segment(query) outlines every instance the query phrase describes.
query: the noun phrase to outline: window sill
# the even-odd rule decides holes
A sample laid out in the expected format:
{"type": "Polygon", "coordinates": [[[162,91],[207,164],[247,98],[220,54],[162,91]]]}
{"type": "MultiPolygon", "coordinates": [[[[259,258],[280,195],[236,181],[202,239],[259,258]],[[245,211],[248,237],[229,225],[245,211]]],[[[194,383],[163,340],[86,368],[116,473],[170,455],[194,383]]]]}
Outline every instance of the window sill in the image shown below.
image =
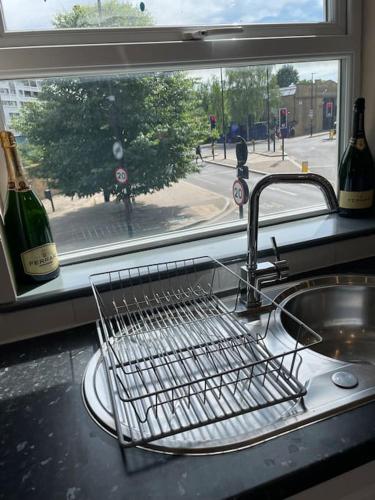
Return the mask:
{"type": "MultiPolygon", "coordinates": [[[[247,246],[246,233],[242,231],[234,234],[219,236],[181,244],[88,262],[63,266],[59,278],[20,295],[15,304],[3,304],[0,308],[0,344],[12,342],[62,330],[93,322],[99,317],[89,282],[89,274],[105,272],[126,268],[207,255],[222,261],[244,260],[247,246]]],[[[275,235],[283,258],[288,259],[291,276],[375,256],[375,219],[356,220],[352,219],[345,219],[334,214],[321,216],[261,228],[259,238],[259,257],[264,258],[272,254],[270,237],[275,235]]]]}
{"type": "MultiPolygon", "coordinates": [[[[107,272],[130,267],[154,264],[161,262],[200,257],[206,255],[224,261],[235,259],[244,260],[246,255],[246,233],[242,231],[237,233],[213,237],[200,240],[147,250],[121,256],[115,256],[83,263],[66,265],[62,267],[60,276],[56,279],[20,294],[15,304],[7,304],[0,306],[0,312],[8,311],[20,308],[38,306],[47,303],[70,299],[75,297],[92,295],[88,276],[94,273],[107,272]]],[[[330,214],[259,228],[259,254],[261,258],[272,254],[272,247],[270,243],[270,237],[275,235],[280,251],[284,254],[341,240],[351,239],[361,236],[375,235],[375,218],[357,219],[359,220],[342,218],[335,214],[330,214]]],[[[319,267],[332,265],[332,262],[324,262],[318,261],[319,267]]],[[[293,262],[289,264],[294,267],[293,262]]]]}

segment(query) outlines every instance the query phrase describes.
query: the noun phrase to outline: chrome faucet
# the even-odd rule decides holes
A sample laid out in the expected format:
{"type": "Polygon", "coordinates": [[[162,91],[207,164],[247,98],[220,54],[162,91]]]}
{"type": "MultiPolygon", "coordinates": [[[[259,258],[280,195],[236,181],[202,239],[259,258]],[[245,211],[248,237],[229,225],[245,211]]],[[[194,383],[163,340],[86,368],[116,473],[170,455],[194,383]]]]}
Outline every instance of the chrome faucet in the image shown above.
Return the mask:
{"type": "Polygon", "coordinates": [[[288,271],[289,267],[287,261],[280,258],[275,238],[271,238],[277,260],[273,263],[269,262],[258,263],[257,253],[258,247],[259,202],[260,196],[263,190],[269,185],[279,183],[292,183],[311,184],[319,187],[324,196],[331,213],[337,212],[338,208],[337,198],[330,182],[320,175],[311,173],[285,174],[284,173],[267,175],[259,180],[252,189],[249,202],[248,229],[248,233],[247,264],[241,268],[241,275],[243,279],[252,286],[245,287],[242,292],[242,301],[249,307],[260,307],[262,302],[259,292],[263,284],[271,284],[280,281],[288,276],[288,271]]]}

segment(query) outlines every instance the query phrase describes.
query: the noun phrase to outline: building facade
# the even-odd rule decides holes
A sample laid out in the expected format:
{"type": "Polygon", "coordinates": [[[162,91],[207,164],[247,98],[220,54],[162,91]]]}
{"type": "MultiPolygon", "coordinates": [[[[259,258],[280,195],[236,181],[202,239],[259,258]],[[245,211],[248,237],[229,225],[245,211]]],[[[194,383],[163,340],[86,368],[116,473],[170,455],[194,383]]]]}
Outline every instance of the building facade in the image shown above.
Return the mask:
{"type": "Polygon", "coordinates": [[[30,79],[28,80],[0,81],[0,98],[5,120],[5,125],[7,129],[12,131],[16,136],[20,137],[20,133],[13,128],[12,120],[18,116],[22,107],[29,102],[37,99],[41,89],[41,85],[39,81],[30,79]]]}
{"type": "Polygon", "coordinates": [[[317,79],[313,82],[303,82],[280,89],[281,99],[281,108],[287,108],[288,123],[294,127],[295,135],[300,136],[329,130],[335,126],[337,109],[337,82],[330,80],[325,81],[317,79]]]}

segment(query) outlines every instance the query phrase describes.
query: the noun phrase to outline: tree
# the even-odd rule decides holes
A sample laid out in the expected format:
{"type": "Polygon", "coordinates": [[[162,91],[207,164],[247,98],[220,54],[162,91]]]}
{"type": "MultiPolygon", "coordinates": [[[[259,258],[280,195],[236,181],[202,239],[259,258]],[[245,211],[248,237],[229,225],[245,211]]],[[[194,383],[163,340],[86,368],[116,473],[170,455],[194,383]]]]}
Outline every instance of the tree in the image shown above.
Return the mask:
{"type": "Polygon", "coordinates": [[[299,75],[297,70],[291,65],[285,65],[276,73],[278,86],[281,87],[288,87],[289,85],[298,83],[299,79],[299,75]]]}
{"type": "MultiPolygon", "coordinates": [[[[221,84],[219,79],[215,76],[207,82],[201,83],[198,87],[197,93],[200,100],[203,112],[207,117],[207,121],[212,114],[217,117],[217,127],[215,130],[219,130],[219,136],[226,131],[222,131],[223,119],[223,105],[221,84]]],[[[230,118],[227,95],[225,88],[224,89],[224,121],[227,126],[230,118]]]]}
{"type": "Polygon", "coordinates": [[[53,23],[56,28],[73,28],[96,27],[100,26],[105,27],[148,26],[153,24],[152,16],[145,12],[140,11],[129,3],[121,3],[117,0],[107,0],[102,3],[100,12],[97,5],[74,5],[71,11],[59,14],[55,18],[53,23]]]}
{"type": "MultiPolygon", "coordinates": [[[[229,70],[226,72],[228,91],[228,101],[230,110],[231,120],[239,124],[245,125],[247,130],[247,140],[249,137],[250,119],[258,121],[264,118],[266,106],[267,94],[267,68],[263,66],[229,70]]],[[[269,70],[270,109],[277,107],[279,100],[279,89],[275,78],[269,70]]]]}
{"type": "MultiPolygon", "coordinates": [[[[44,83],[38,100],[23,107],[19,117],[14,122],[14,126],[26,136],[29,144],[25,156],[26,162],[39,163],[39,167],[33,170],[41,177],[48,178],[51,186],[57,188],[67,195],[90,196],[102,190],[107,202],[111,193],[121,197],[124,193],[115,182],[114,175],[115,162],[112,151],[114,141],[120,139],[125,151],[124,156],[130,183],[126,191],[127,197],[159,190],[185,176],[197,168],[193,163],[195,147],[207,134],[207,125],[198,109],[199,105],[195,90],[196,82],[182,73],[162,73],[150,75],[95,77],[48,80],[44,83]]],[[[56,16],[55,24],[61,27],[94,26],[97,14],[95,7],[75,6],[70,12],[56,16]]],[[[132,13],[126,20],[133,25],[145,15],[128,4],[123,5],[115,0],[103,2],[102,18],[108,19],[107,14],[112,13],[111,27],[115,21],[123,25],[125,20],[118,13],[132,13]]]]}
{"type": "Polygon", "coordinates": [[[129,195],[145,194],[160,189],[180,179],[196,169],[193,163],[195,147],[205,135],[207,128],[198,110],[198,104],[194,90],[194,81],[181,73],[129,77],[113,76],[109,79],[104,77],[93,79],[89,77],[49,81],[43,85],[39,100],[24,106],[15,126],[23,133],[39,156],[37,174],[50,180],[51,186],[59,189],[66,195],[90,196],[101,190],[105,193],[119,194],[114,179],[115,162],[112,152],[112,146],[116,138],[111,125],[115,112],[119,126],[119,132],[125,151],[124,158],[129,175],[130,189],[129,195]],[[107,99],[110,95],[116,99],[114,103],[107,99]]]}

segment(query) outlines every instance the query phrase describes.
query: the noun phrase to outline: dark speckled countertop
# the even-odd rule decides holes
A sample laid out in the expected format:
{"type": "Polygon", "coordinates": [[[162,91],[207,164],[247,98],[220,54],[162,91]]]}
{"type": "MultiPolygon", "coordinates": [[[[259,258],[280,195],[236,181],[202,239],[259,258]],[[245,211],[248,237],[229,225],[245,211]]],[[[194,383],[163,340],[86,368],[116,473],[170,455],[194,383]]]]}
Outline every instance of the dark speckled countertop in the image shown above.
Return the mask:
{"type": "Polygon", "coordinates": [[[97,348],[96,333],[93,325],[5,346],[0,349],[0,498],[5,500],[36,499],[96,500],[201,498],[205,500],[242,497],[278,499],[283,498],[362,464],[375,458],[375,402],[341,415],[292,432],[246,450],[207,457],[183,457],[163,455],[139,449],[127,449],[123,456],[116,440],[105,433],[93,422],[84,407],[81,394],[81,384],[86,365],[97,348]]]}

